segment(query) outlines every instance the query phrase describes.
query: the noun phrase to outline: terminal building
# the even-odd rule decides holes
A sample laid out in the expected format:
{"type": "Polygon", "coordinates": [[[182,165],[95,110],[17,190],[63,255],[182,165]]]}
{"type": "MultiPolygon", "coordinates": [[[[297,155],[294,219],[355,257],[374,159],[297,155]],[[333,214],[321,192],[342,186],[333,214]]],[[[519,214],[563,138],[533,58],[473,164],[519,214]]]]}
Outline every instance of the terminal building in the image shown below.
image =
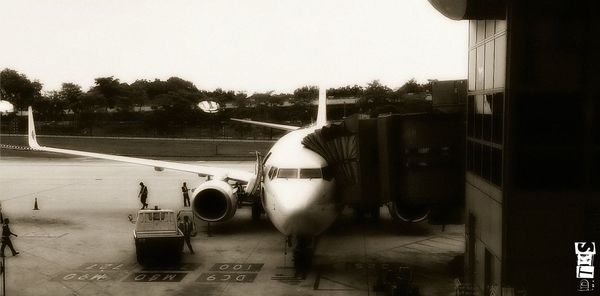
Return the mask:
{"type": "Polygon", "coordinates": [[[465,279],[478,295],[572,295],[583,292],[596,293],[600,290],[598,268],[590,274],[589,262],[578,261],[575,242],[600,242],[600,102],[597,90],[600,80],[598,55],[600,26],[598,21],[599,5],[596,1],[442,0],[428,0],[438,11],[454,20],[469,20],[466,175],[466,238],[465,279]]]}

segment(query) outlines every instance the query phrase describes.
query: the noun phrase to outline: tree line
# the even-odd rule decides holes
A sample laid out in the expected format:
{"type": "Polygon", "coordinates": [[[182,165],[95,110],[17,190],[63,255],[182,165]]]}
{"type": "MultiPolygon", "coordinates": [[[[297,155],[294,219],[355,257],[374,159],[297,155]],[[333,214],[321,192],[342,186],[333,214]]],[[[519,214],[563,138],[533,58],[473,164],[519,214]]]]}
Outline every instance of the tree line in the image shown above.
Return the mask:
{"type": "MultiPolygon", "coordinates": [[[[26,75],[11,69],[5,69],[0,72],[0,94],[3,100],[11,102],[17,110],[24,110],[31,104],[40,120],[49,121],[70,121],[72,130],[90,129],[102,122],[142,121],[144,129],[153,130],[154,134],[168,133],[169,129],[184,125],[201,124],[208,127],[217,125],[231,117],[251,118],[262,120],[293,122],[297,124],[307,123],[314,115],[312,103],[318,96],[318,88],[314,86],[304,86],[297,89],[292,93],[282,93],[266,92],[249,95],[243,92],[218,88],[212,91],[199,89],[191,82],[178,77],[150,80],[141,79],[129,84],[121,81],[113,76],[95,78],[92,86],[86,90],[74,83],[64,82],[59,90],[42,91],[42,84],[36,80],[30,80],[26,75]],[[221,106],[231,105],[236,108],[229,108],[215,114],[204,113],[197,107],[198,103],[205,100],[218,102],[221,106]],[[152,108],[150,112],[139,112],[144,105],[152,108]],[[282,108],[287,101],[289,106],[282,108]]],[[[419,84],[412,78],[396,90],[382,84],[377,80],[368,83],[366,87],[355,85],[328,89],[327,94],[330,99],[345,98],[357,98],[357,105],[349,107],[354,112],[371,113],[391,105],[401,103],[406,94],[430,92],[431,84],[419,84]]]]}

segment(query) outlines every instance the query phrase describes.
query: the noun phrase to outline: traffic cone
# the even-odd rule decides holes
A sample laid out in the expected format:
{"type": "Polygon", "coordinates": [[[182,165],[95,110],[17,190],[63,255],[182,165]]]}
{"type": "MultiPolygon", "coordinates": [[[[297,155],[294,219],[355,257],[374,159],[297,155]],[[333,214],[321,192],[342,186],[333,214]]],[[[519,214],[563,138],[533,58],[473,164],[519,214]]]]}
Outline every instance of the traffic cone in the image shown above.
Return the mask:
{"type": "Polygon", "coordinates": [[[37,198],[35,198],[34,206],[33,210],[39,210],[38,205],[37,198]]]}

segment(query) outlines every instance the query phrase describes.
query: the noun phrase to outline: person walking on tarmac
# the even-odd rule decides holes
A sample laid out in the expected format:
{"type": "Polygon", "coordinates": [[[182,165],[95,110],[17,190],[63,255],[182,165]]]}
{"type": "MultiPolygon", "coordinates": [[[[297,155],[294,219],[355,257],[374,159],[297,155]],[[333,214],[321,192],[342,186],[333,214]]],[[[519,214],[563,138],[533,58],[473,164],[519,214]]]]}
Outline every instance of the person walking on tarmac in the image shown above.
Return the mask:
{"type": "Polygon", "coordinates": [[[190,200],[188,192],[190,190],[187,187],[186,182],[183,182],[182,190],[184,201],[184,207],[189,207],[190,205],[190,200]]]}
{"type": "Polygon", "coordinates": [[[183,232],[184,240],[191,254],[195,254],[194,253],[190,240],[192,231],[193,231],[193,226],[191,221],[189,221],[189,217],[188,216],[184,216],[184,221],[179,224],[179,229],[183,232]]]}
{"type": "Polygon", "coordinates": [[[141,186],[140,191],[138,195],[142,204],[141,210],[142,209],[147,209],[148,205],[147,200],[148,191],[147,186],[145,186],[143,182],[140,182],[139,185],[141,186]]]}
{"type": "Polygon", "coordinates": [[[10,231],[9,224],[9,219],[5,217],[4,222],[2,228],[2,240],[1,238],[2,243],[0,249],[0,251],[1,257],[5,257],[4,252],[6,246],[7,246],[11,249],[13,257],[20,253],[16,251],[15,250],[10,239],[10,235],[14,235],[15,237],[19,236],[10,231]]]}

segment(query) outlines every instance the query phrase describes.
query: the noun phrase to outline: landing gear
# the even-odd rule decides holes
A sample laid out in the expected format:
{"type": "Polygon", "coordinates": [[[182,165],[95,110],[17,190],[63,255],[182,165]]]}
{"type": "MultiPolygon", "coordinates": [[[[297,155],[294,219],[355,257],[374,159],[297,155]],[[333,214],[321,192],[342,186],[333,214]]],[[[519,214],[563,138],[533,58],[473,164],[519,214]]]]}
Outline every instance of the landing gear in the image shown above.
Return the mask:
{"type": "Polygon", "coordinates": [[[378,221],[380,217],[380,207],[378,206],[366,207],[360,206],[358,206],[354,208],[356,220],[359,222],[363,222],[366,215],[367,213],[373,221],[378,221]]]}
{"type": "Polygon", "coordinates": [[[312,246],[314,240],[311,238],[302,237],[298,237],[296,240],[296,244],[294,249],[293,258],[294,263],[295,275],[298,278],[305,278],[310,268],[312,260],[313,250],[312,246]]]}
{"type": "Polygon", "coordinates": [[[252,219],[253,222],[258,222],[260,219],[261,215],[263,212],[264,211],[261,203],[257,201],[255,201],[252,205],[251,207],[252,219]]]}

